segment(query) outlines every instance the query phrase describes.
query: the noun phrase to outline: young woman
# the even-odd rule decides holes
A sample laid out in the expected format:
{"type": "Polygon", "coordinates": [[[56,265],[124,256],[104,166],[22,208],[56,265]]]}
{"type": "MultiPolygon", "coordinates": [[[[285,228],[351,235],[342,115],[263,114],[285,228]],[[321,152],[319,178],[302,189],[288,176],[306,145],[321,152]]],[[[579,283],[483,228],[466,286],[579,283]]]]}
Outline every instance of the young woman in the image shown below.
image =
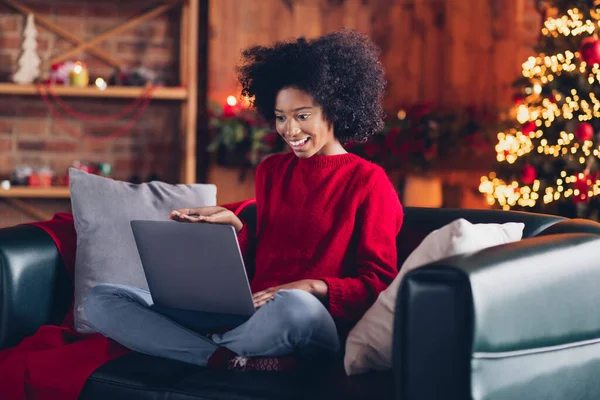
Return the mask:
{"type": "Polygon", "coordinates": [[[83,304],[90,323],[97,331],[136,351],[215,368],[270,370],[294,367],[292,355],[311,358],[332,356],[340,351],[340,341],[397,274],[396,238],[404,216],[396,193],[382,168],[345,151],[343,143],[364,140],[382,128],[382,99],[385,83],[377,48],[368,38],[354,31],[344,30],[309,41],[304,38],[267,47],[257,46],[244,51],[238,73],[243,95],[253,99],[253,105],[262,117],[274,123],[277,131],[289,146],[292,152],[270,156],[259,165],[256,174],[257,232],[252,238],[246,226],[233,212],[221,206],[174,210],[170,218],[182,222],[231,224],[238,231],[238,240],[244,254],[250,246],[255,246],[255,275],[250,283],[257,312],[248,319],[225,315],[156,308],[148,292],[140,289],[106,284],[95,287],[83,304]],[[221,334],[212,333],[224,329],[231,329],[221,334]]]}

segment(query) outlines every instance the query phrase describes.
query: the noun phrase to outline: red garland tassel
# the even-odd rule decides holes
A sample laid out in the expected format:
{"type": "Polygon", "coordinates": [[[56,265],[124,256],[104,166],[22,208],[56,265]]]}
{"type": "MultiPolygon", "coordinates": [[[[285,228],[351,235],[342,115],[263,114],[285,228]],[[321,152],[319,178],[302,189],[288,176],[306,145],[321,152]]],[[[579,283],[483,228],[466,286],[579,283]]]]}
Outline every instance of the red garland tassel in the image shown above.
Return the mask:
{"type": "MultiPolygon", "coordinates": [[[[147,108],[152,98],[151,95],[152,87],[149,85],[142,95],[136,101],[139,105],[139,107],[127,124],[117,131],[111,134],[101,137],[88,136],[68,125],[57,111],[45,92],[45,91],[42,85],[38,83],[37,86],[38,90],[43,101],[48,108],[52,116],[63,130],[76,138],[89,140],[95,142],[103,142],[115,139],[122,136],[132,129],[135,124],[140,118],[147,108]]],[[[93,121],[93,118],[73,110],[71,110],[77,114],[84,115],[87,121],[93,121]]],[[[114,120],[114,115],[107,117],[99,117],[98,120],[106,118],[113,118],[109,120],[114,120]]],[[[127,112],[129,112],[135,108],[129,105],[127,112]]],[[[125,114],[122,111],[115,115],[125,114]]],[[[58,102],[59,106],[62,102],[58,102]]],[[[68,105],[66,109],[70,109],[68,105]]]]}
{"type": "Polygon", "coordinates": [[[97,117],[82,113],[75,110],[62,101],[62,99],[54,93],[51,86],[49,86],[47,91],[55,102],[66,111],[66,113],[72,117],[79,119],[83,121],[99,123],[104,123],[111,122],[117,119],[119,119],[129,114],[142,103],[147,99],[151,97],[151,93],[153,89],[152,85],[148,85],[139,97],[131,104],[119,112],[115,114],[102,117],[97,117]]]}

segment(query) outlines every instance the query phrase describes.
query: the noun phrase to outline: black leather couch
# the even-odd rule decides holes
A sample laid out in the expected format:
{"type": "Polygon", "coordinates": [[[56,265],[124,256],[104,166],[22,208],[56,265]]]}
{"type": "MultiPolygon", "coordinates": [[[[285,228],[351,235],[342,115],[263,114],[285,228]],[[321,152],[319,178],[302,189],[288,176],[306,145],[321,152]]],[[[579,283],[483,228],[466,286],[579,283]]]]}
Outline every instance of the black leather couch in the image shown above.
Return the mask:
{"type": "MultiPolygon", "coordinates": [[[[600,374],[600,262],[597,252],[600,247],[600,225],[589,221],[564,219],[559,217],[500,211],[407,208],[403,229],[398,238],[400,263],[428,233],[460,217],[475,223],[520,221],[526,224],[524,241],[444,260],[409,273],[400,289],[395,324],[393,370],[350,377],[345,376],[341,359],[329,364],[302,368],[294,373],[216,372],[179,362],[138,354],[130,354],[103,365],[90,377],[81,394],[80,399],[426,399],[600,399],[600,385],[595,375],[600,374]]],[[[13,345],[43,324],[59,322],[71,303],[72,289],[52,240],[44,231],[32,225],[0,229],[0,349],[13,345]]],[[[247,207],[241,217],[254,227],[255,210],[247,207]]]]}

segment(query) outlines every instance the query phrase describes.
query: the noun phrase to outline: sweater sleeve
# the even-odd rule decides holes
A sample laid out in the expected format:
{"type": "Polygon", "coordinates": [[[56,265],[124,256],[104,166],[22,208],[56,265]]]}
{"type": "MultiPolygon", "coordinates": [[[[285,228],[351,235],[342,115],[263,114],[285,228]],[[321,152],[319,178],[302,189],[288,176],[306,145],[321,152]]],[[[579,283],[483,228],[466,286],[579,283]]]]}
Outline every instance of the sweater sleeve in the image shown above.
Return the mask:
{"type": "MultiPolygon", "coordinates": [[[[255,262],[249,258],[254,258],[256,242],[255,238],[257,232],[251,232],[246,222],[242,220],[243,226],[241,230],[237,234],[238,243],[245,263],[247,267],[255,262]]],[[[257,214],[260,210],[258,200],[258,196],[255,198],[243,201],[221,205],[224,207],[232,211],[239,216],[239,215],[245,207],[251,204],[256,204],[257,214]]],[[[255,192],[260,195],[264,179],[264,161],[259,164],[255,173],[255,192]]]]}
{"type": "MultiPolygon", "coordinates": [[[[248,263],[248,257],[250,253],[250,246],[252,245],[248,225],[242,219],[243,226],[241,230],[237,233],[237,237],[240,249],[245,262],[248,263]]],[[[233,212],[239,216],[240,212],[248,205],[256,202],[254,198],[249,200],[238,202],[225,204],[221,206],[233,212]]]]}
{"type": "Polygon", "coordinates": [[[356,220],[356,228],[358,237],[355,262],[356,268],[353,276],[342,278],[322,278],[328,286],[329,309],[332,316],[341,320],[357,321],[375,301],[380,292],[386,289],[398,273],[396,239],[401,227],[403,219],[403,211],[397,193],[383,170],[378,170],[373,179],[364,201],[357,211],[356,220]]]}
{"type": "Polygon", "coordinates": [[[248,265],[249,259],[248,261],[249,249],[250,245],[249,230],[247,224],[243,222],[243,228],[237,233],[237,237],[240,249],[245,263],[248,265]]]}

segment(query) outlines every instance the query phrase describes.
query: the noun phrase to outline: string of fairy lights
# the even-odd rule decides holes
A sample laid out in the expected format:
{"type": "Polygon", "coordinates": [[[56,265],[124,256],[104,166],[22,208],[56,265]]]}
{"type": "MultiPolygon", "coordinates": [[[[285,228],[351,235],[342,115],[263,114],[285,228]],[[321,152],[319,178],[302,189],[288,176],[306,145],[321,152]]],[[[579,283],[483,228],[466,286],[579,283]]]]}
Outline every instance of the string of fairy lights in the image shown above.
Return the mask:
{"type": "MultiPolygon", "coordinates": [[[[513,110],[515,119],[524,127],[534,123],[534,127],[511,129],[497,134],[498,142],[495,148],[498,162],[515,163],[518,158],[534,152],[550,157],[561,157],[570,154],[583,166],[582,172],[571,174],[564,170],[560,172],[553,185],[547,181],[548,186],[543,187],[539,179],[533,179],[530,184],[520,184],[515,180],[507,182],[497,177],[495,171],[482,177],[479,189],[490,205],[499,204],[505,211],[515,206],[532,207],[541,199],[546,204],[565,198],[576,196],[583,200],[600,194],[600,181],[589,176],[589,167],[594,158],[599,158],[600,146],[595,146],[591,140],[577,141],[573,132],[561,131],[557,143],[549,143],[544,136],[544,128],[549,128],[558,119],[572,120],[576,117],[578,121],[583,122],[600,117],[600,100],[592,93],[588,94],[590,100],[581,99],[576,89],[572,89],[567,95],[555,92],[549,97],[541,98],[542,86],[564,74],[587,74],[589,84],[600,82],[600,65],[594,64],[590,69],[578,52],[565,51],[554,55],[541,54],[536,57],[531,57],[522,64],[522,75],[533,83],[525,89],[526,99],[513,110]],[[565,96],[562,105],[558,104],[565,96]],[[580,185],[573,185],[579,181],[580,185]]],[[[593,35],[600,29],[600,21],[593,21],[584,17],[580,10],[573,8],[560,18],[547,18],[542,29],[542,34],[547,37],[593,35]]]]}

